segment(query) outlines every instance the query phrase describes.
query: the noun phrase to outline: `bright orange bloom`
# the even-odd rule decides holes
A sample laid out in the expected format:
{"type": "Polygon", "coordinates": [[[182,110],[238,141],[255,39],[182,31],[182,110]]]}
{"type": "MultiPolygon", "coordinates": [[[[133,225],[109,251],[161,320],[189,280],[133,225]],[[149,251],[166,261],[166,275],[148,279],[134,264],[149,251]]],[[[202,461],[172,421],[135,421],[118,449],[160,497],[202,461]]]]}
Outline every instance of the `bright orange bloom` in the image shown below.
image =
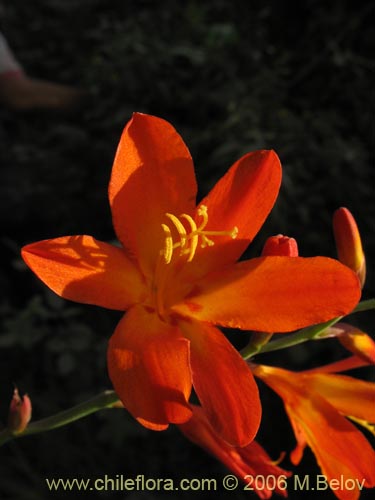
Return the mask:
{"type": "MultiPolygon", "coordinates": [[[[297,373],[274,367],[260,365],[254,368],[254,374],[266,383],[282,398],[298,444],[291,454],[292,463],[297,465],[302,458],[305,446],[309,445],[315,455],[321,469],[336,496],[341,500],[355,500],[359,498],[360,490],[364,487],[370,488],[375,486],[375,453],[365,437],[345,416],[364,426],[369,430],[373,430],[368,422],[375,423],[375,384],[355,379],[348,376],[324,372],[330,367],[322,367],[322,373],[317,369],[297,373]]],[[[358,360],[353,358],[348,358],[347,368],[341,363],[341,369],[351,368],[352,362],[358,360]]]]}
{"type": "Polygon", "coordinates": [[[210,424],[202,408],[197,406],[192,406],[193,416],[187,423],[179,425],[180,429],[187,438],[213,455],[238,476],[238,478],[245,482],[251,490],[258,494],[261,499],[267,499],[271,498],[273,492],[277,493],[287,498],[287,486],[286,479],[291,476],[291,472],[284,470],[274,463],[263,448],[255,441],[253,441],[245,447],[235,447],[231,446],[218,435],[210,424]]]}
{"type": "Polygon", "coordinates": [[[338,256],[340,261],[352,269],[358,276],[363,287],[366,275],[366,262],[359,231],[356,221],[350,211],[346,207],[341,207],[335,211],[333,218],[333,226],[338,256]]]}
{"type": "Polygon", "coordinates": [[[360,291],[357,278],[352,271],[335,260],[319,257],[313,258],[263,257],[236,263],[263,223],[276,199],[281,179],[281,169],[278,157],[273,151],[261,151],[247,154],[237,161],[197,207],[195,201],[197,190],[192,160],[187,148],[173,127],[163,119],[136,113],[124,129],[115,158],[109,188],[109,197],[115,229],[122,248],[98,241],[90,236],[68,236],[27,245],[22,252],[24,260],[43,282],[64,298],[128,312],[119,323],[109,343],[108,356],[109,373],[115,389],[127,409],[146,427],[158,430],[165,429],[169,423],[184,423],[192,416],[189,401],[192,384],[213,427],[227,442],[244,446],[253,439],[259,425],[261,410],[257,387],[247,364],[215,325],[271,332],[285,332],[349,313],[359,300],[360,291]]]}

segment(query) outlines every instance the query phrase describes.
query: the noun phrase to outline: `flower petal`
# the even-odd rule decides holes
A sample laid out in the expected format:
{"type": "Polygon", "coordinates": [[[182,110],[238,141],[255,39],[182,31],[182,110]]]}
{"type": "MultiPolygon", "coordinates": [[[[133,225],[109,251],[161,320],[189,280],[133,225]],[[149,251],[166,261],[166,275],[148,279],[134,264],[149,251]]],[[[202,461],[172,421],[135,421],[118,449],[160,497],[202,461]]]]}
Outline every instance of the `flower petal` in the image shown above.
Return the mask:
{"type": "Polygon", "coordinates": [[[93,304],[112,309],[124,310],[134,303],[138,301],[145,292],[140,273],[121,248],[96,240],[90,236],[84,235],[80,236],[69,236],[37,242],[23,247],[21,253],[25,262],[42,281],[57,294],[67,299],[83,303],[93,304]]]}
{"type": "Polygon", "coordinates": [[[352,271],[337,261],[321,257],[312,258],[288,257],[263,257],[241,262],[209,276],[198,282],[192,292],[182,303],[174,305],[173,309],[178,313],[198,319],[229,327],[256,330],[267,332],[284,332],[326,321],[335,317],[349,313],[357,303],[360,297],[359,281],[352,271]]]}
{"type": "Polygon", "coordinates": [[[297,442],[296,446],[290,453],[290,459],[293,465],[298,465],[302,459],[304,451],[307,445],[306,435],[304,429],[300,423],[297,419],[292,418],[291,411],[287,409],[287,412],[290,417],[290,422],[297,442]]]}
{"type": "MultiPolygon", "coordinates": [[[[358,429],[344,417],[339,414],[331,405],[318,395],[314,393],[314,397],[306,398],[301,398],[297,404],[285,406],[290,419],[296,419],[305,432],[307,442],[314,453],[323,473],[329,482],[335,479],[340,483],[340,479],[349,480],[354,483],[364,481],[365,487],[371,487],[375,485],[375,474],[373,466],[375,462],[375,453],[366,439],[358,429]]],[[[351,490],[343,488],[337,491],[341,500],[359,498],[359,489],[351,490]]]]}
{"type": "Polygon", "coordinates": [[[179,325],[183,333],[191,342],[191,365],[193,385],[203,408],[212,426],[222,439],[235,446],[244,446],[253,440],[260,424],[261,410],[258,389],[249,367],[219,329],[212,326],[195,322],[179,321],[179,325]]]}
{"type": "Polygon", "coordinates": [[[115,389],[125,407],[140,423],[149,428],[156,430],[166,429],[170,423],[181,423],[186,421],[192,416],[188,401],[191,389],[191,377],[189,363],[189,342],[181,336],[177,327],[169,325],[159,320],[156,314],[146,311],[142,306],[133,306],[120,322],[109,342],[108,355],[108,364],[109,374],[115,389]]]}
{"type": "MultiPolygon", "coordinates": [[[[307,443],[313,451],[322,470],[328,481],[338,481],[337,486],[342,479],[344,483],[348,480],[353,485],[364,480],[364,486],[369,487],[375,486],[375,471],[373,467],[375,460],[375,455],[374,451],[366,439],[358,429],[344,417],[323,397],[315,391],[308,391],[305,382],[306,376],[277,368],[266,366],[257,366],[254,371],[255,375],[259,377],[273,389],[284,401],[285,407],[294,429],[298,429],[298,442],[297,449],[303,447],[304,443],[300,438],[303,433],[307,443]]],[[[335,493],[341,500],[354,500],[360,497],[358,488],[352,489],[337,489],[335,493]]],[[[300,456],[293,457],[295,462],[300,456]]]]}
{"type": "Polygon", "coordinates": [[[368,382],[356,379],[352,377],[344,375],[326,374],[305,374],[305,383],[308,390],[317,392],[323,397],[343,415],[352,416],[370,422],[375,423],[375,383],[368,382]]]}
{"type": "MultiPolygon", "coordinates": [[[[262,150],[247,154],[237,161],[219,181],[199,205],[207,205],[208,221],[205,231],[231,232],[235,226],[238,230],[237,238],[233,239],[230,235],[213,237],[214,245],[202,248],[198,247],[194,259],[185,271],[195,276],[202,276],[225,265],[236,262],[258,232],[272,208],[277,197],[281,181],[281,167],[279,159],[274,151],[262,150]]],[[[197,214],[196,219],[198,225],[200,220],[197,214]]]]}
{"type": "Polygon", "coordinates": [[[338,361],[330,363],[326,365],[316,367],[308,370],[304,370],[304,374],[321,373],[333,373],[351,370],[351,369],[360,368],[370,364],[369,361],[356,355],[351,356],[338,361]]]}
{"type": "Polygon", "coordinates": [[[136,113],[126,126],[121,137],[114,161],[109,188],[109,196],[116,233],[124,245],[138,260],[141,268],[147,275],[155,266],[155,261],[164,245],[165,239],[161,224],[168,221],[164,215],[168,212],[178,216],[183,212],[193,214],[197,188],[191,156],[181,137],[169,123],[157,117],[136,113]]]}
{"type": "Polygon", "coordinates": [[[272,490],[267,488],[268,484],[263,480],[258,481],[257,478],[272,476],[276,478],[283,477],[289,477],[291,473],[275,465],[272,460],[262,447],[255,441],[244,447],[234,447],[230,445],[217,434],[211,426],[203,409],[197,406],[192,406],[193,412],[193,417],[186,423],[179,425],[180,429],[187,438],[213,455],[231,470],[243,481],[251,486],[261,499],[266,499],[271,498],[273,490],[284,497],[287,497],[286,489],[281,487],[285,482],[277,481],[272,490]],[[248,483],[251,475],[255,480],[250,484],[248,483]]]}

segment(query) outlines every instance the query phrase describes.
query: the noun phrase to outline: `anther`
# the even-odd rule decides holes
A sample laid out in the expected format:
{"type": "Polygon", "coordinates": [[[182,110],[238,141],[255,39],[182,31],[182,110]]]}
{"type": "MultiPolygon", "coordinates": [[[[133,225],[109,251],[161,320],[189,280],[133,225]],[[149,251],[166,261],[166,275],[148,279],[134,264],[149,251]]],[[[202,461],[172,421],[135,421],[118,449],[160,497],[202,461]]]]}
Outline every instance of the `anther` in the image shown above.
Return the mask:
{"type": "Polygon", "coordinates": [[[187,237],[187,234],[185,228],[178,218],[172,214],[166,212],[166,216],[172,221],[176,228],[179,234],[180,238],[180,244],[181,248],[185,246],[187,237]]]}
{"type": "Polygon", "coordinates": [[[198,208],[197,213],[202,219],[199,228],[191,216],[187,214],[181,214],[179,218],[169,212],[165,214],[170,220],[174,226],[181,240],[173,244],[173,239],[171,229],[165,224],[161,225],[165,235],[165,240],[164,249],[160,252],[164,257],[166,263],[169,264],[172,260],[174,249],[180,248],[180,256],[184,255],[188,255],[187,262],[192,262],[199,242],[199,236],[201,239],[201,248],[214,245],[214,241],[207,236],[229,236],[233,239],[237,238],[239,228],[235,227],[230,231],[203,231],[208,222],[208,213],[207,206],[202,205],[198,208]],[[185,227],[180,220],[181,219],[186,220],[190,227],[190,232],[188,233],[185,227]]]}
{"type": "Polygon", "coordinates": [[[173,253],[173,240],[171,234],[170,228],[165,224],[161,224],[165,234],[165,242],[164,249],[162,253],[166,262],[168,263],[171,261],[173,253]]]}

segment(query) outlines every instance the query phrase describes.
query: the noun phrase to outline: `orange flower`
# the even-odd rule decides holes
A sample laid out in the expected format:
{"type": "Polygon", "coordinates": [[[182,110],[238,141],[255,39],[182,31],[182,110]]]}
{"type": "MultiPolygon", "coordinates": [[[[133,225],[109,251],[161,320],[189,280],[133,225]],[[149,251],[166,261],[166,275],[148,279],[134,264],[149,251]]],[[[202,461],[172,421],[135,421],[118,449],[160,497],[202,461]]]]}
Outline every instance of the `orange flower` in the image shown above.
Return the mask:
{"type": "Polygon", "coordinates": [[[251,491],[255,491],[261,499],[267,499],[271,497],[273,492],[277,493],[287,498],[287,484],[286,479],[291,476],[291,472],[285,470],[277,466],[271,459],[262,447],[255,440],[245,447],[235,447],[231,446],[216,433],[210,424],[202,408],[194,405],[192,406],[193,416],[187,423],[179,425],[180,429],[187,438],[213,455],[225,465],[244,482],[251,491]]]}
{"type": "MultiPolygon", "coordinates": [[[[363,435],[345,416],[364,426],[373,433],[372,427],[368,422],[375,423],[375,384],[355,379],[348,376],[329,373],[330,366],[298,373],[274,367],[260,365],[254,368],[254,374],[266,383],[282,398],[298,444],[291,454],[292,463],[297,465],[302,458],[305,446],[309,445],[314,453],[327,482],[340,500],[356,500],[362,487],[370,488],[375,486],[375,452],[363,435]]],[[[366,364],[364,361],[357,363],[359,358],[347,358],[347,363],[341,363],[341,369],[348,369],[352,367],[366,364]]]]}
{"type": "Polygon", "coordinates": [[[322,258],[263,257],[235,264],[265,220],[276,199],[281,179],[281,170],[278,156],[272,150],[249,153],[236,162],[201,203],[195,204],[197,188],[191,156],[183,141],[172,126],[163,119],[136,113],[124,129],[115,158],[109,188],[109,197],[115,230],[122,244],[121,248],[96,240],[90,236],[68,236],[27,245],[22,252],[24,260],[42,281],[64,298],[128,312],[119,323],[109,343],[108,356],[109,373],[115,389],[127,409],[146,427],[158,430],[165,429],[169,423],[184,423],[192,416],[189,401],[192,384],[213,427],[229,443],[246,446],[253,438],[259,425],[261,410],[257,387],[248,366],[222,333],[214,325],[271,332],[292,330],[348,313],[358,303],[360,291],[357,278],[351,270],[334,260],[322,258]]]}

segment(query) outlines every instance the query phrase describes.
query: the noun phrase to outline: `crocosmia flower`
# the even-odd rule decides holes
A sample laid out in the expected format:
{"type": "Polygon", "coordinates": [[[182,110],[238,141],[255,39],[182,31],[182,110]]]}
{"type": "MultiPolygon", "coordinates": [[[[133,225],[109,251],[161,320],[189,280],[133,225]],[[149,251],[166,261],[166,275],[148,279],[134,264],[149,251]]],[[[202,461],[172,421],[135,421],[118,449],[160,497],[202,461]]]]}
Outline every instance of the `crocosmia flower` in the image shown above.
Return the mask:
{"type": "Polygon", "coordinates": [[[287,498],[287,478],[291,476],[291,472],[285,470],[278,466],[269,456],[259,443],[253,441],[248,445],[244,447],[237,447],[231,446],[218,435],[214,431],[201,407],[192,406],[193,416],[188,422],[179,426],[180,429],[187,438],[214,456],[230,469],[241,480],[246,483],[248,489],[255,492],[262,499],[269,499],[274,492],[287,498]]]}
{"type": "Polygon", "coordinates": [[[139,422],[151,429],[163,430],[171,423],[179,424],[189,420],[192,414],[189,401],[192,385],[213,428],[228,442],[244,446],[253,439],[259,425],[261,410],[257,387],[249,368],[216,325],[267,332],[286,332],[348,313],[358,303],[360,291],[356,275],[337,261],[319,257],[313,258],[263,257],[236,263],[263,223],[275,202],[281,181],[280,161],[274,151],[261,151],[247,154],[237,161],[204,199],[196,205],[197,188],[191,155],[180,136],[168,122],[152,116],[136,113],[124,129],[115,158],[109,188],[109,198],[115,230],[122,247],[113,246],[88,236],[65,236],[28,245],[22,251],[23,259],[42,281],[63,298],[128,312],[118,325],[109,343],[108,354],[109,374],[115,389],[125,406],[139,422]]]}
{"type": "MultiPolygon", "coordinates": [[[[349,376],[329,372],[330,366],[298,373],[270,366],[259,365],[254,370],[255,375],[265,382],[282,398],[298,444],[291,454],[291,462],[296,465],[301,461],[306,445],[310,446],[326,479],[336,496],[341,500],[357,500],[363,488],[375,487],[375,453],[367,439],[350,420],[356,422],[374,434],[374,429],[371,424],[375,423],[375,384],[355,379],[349,376]]],[[[366,362],[357,362],[358,358],[347,358],[347,363],[341,363],[340,369],[349,369],[355,366],[364,366],[366,362]]],[[[333,368],[337,368],[334,363],[333,368]]]]}

